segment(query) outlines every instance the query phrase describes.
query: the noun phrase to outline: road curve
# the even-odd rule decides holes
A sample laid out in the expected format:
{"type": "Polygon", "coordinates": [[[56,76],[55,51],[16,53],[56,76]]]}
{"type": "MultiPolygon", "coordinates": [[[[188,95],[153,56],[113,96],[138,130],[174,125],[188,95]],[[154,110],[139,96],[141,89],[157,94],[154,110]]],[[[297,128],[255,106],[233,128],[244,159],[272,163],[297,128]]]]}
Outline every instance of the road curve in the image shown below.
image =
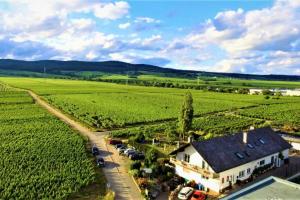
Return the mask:
{"type": "Polygon", "coordinates": [[[103,168],[104,173],[108,183],[108,187],[116,193],[116,200],[138,200],[143,199],[138,188],[131,177],[127,172],[122,160],[123,158],[117,154],[117,152],[111,146],[107,145],[104,138],[109,132],[93,132],[84,126],[64,114],[59,110],[55,108],[39,97],[38,95],[31,91],[28,92],[36,102],[38,104],[43,107],[51,113],[74,129],[84,136],[88,138],[91,143],[96,145],[101,150],[101,154],[105,157],[105,160],[107,164],[105,168],[103,168]]]}

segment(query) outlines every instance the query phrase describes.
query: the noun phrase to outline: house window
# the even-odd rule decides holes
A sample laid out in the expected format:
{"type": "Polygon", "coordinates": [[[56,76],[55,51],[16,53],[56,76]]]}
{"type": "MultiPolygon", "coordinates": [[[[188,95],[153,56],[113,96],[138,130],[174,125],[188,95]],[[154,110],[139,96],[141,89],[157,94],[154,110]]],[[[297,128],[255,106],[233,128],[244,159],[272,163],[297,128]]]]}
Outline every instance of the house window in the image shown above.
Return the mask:
{"type": "Polygon", "coordinates": [[[262,165],[266,164],[265,163],[265,160],[261,160],[259,164],[262,165]]]}
{"type": "Polygon", "coordinates": [[[224,178],[222,178],[222,185],[224,182],[224,178]]]}
{"type": "Polygon", "coordinates": [[[229,176],[227,176],[227,182],[229,182],[229,176]]]}
{"type": "Polygon", "coordinates": [[[271,163],[274,163],[274,156],[272,156],[271,159],[271,163]]]}
{"type": "Polygon", "coordinates": [[[244,177],[245,174],[243,173],[245,173],[244,170],[239,172],[239,177],[238,175],[239,178],[244,177]]]}
{"type": "Polygon", "coordinates": [[[251,173],[251,169],[249,167],[247,170],[247,174],[250,174],[251,173]]]}
{"type": "Polygon", "coordinates": [[[202,168],[205,169],[205,161],[203,159],[202,164],[202,168]]]}
{"type": "Polygon", "coordinates": [[[190,161],[190,155],[186,154],[184,156],[184,161],[189,163],[190,161]]]}

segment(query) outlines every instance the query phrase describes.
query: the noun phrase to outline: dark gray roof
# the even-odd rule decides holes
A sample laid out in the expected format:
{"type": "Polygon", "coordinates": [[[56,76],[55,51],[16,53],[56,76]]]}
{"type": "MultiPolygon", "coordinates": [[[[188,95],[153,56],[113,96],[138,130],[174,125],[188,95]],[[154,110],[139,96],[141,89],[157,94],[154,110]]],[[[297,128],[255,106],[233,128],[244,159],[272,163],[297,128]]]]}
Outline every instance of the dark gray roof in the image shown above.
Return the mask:
{"type": "MultiPolygon", "coordinates": [[[[248,143],[246,144],[243,143],[243,132],[232,135],[217,137],[209,140],[198,142],[192,142],[191,144],[214,170],[217,173],[233,168],[264,157],[274,153],[279,152],[283,150],[291,148],[291,145],[274,132],[271,128],[267,127],[248,131],[248,143]],[[247,144],[251,144],[254,148],[250,148],[247,144]],[[258,140],[263,139],[264,145],[258,140]],[[239,158],[237,154],[238,153],[244,158],[239,158]]],[[[186,145],[176,151],[180,151],[188,145],[186,145]]]]}

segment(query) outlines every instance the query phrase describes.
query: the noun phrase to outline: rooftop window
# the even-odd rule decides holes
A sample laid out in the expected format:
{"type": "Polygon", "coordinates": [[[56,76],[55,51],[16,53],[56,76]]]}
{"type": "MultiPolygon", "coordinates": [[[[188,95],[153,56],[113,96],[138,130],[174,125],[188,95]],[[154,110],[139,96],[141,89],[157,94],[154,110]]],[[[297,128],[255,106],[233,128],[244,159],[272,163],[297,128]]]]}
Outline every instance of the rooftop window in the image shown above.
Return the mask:
{"type": "Polygon", "coordinates": [[[235,154],[238,158],[243,159],[245,157],[243,155],[237,152],[235,154]]]}
{"type": "Polygon", "coordinates": [[[252,149],[255,147],[253,145],[248,143],[247,146],[252,149]]]}
{"type": "Polygon", "coordinates": [[[263,144],[265,144],[265,141],[263,139],[259,139],[259,142],[263,144]]]}

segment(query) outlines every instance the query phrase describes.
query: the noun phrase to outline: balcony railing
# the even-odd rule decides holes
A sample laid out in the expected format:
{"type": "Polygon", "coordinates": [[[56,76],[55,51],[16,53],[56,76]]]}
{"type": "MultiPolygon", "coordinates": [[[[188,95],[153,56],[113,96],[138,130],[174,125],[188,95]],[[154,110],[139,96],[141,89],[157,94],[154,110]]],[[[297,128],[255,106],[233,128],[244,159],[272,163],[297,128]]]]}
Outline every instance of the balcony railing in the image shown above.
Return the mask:
{"type": "Polygon", "coordinates": [[[214,173],[202,168],[201,168],[198,166],[190,164],[187,162],[178,160],[174,158],[170,158],[170,162],[174,164],[174,165],[178,165],[183,167],[184,168],[194,171],[201,174],[206,177],[211,178],[217,178],[220,176],[216,173],[214,173]]]}

